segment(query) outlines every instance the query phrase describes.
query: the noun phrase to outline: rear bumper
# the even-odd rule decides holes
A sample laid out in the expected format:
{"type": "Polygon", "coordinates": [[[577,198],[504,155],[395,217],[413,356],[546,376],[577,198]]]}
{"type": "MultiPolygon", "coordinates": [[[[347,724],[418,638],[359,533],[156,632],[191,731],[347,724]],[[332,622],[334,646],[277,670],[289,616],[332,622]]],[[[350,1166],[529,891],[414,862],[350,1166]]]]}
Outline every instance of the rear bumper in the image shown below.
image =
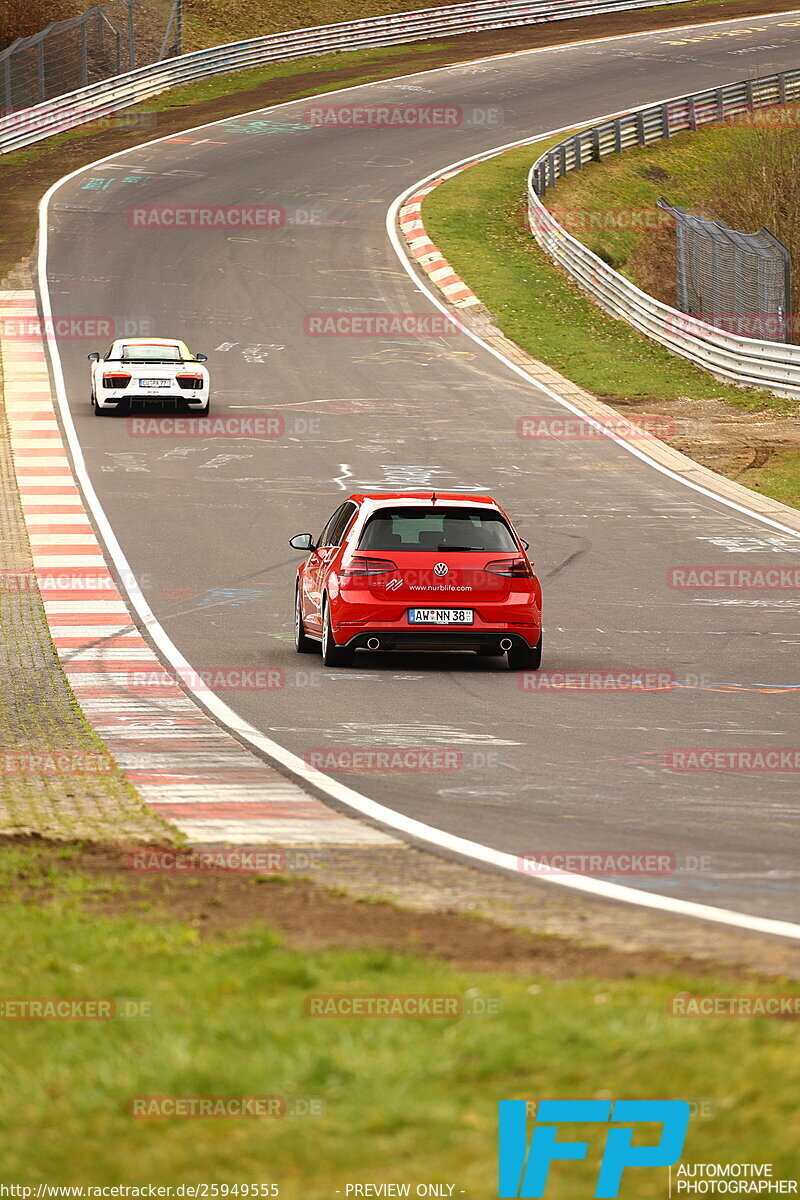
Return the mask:
{"type": "Polygon", "coordinates": [[[341,629],[335,640],[338,645],[345,645],[354,649],[370,649],[367,644],[370,639],[378,639],[379,651],[473,651],[482,650],[499,654],[504,652],[500,645],[501,641],[508,639],[516,646],[536,647],[541,635],[541,627],[529,626],[523,633],[518,630],[478,629],[463,627],[431,627],[418,629],[391,627],[383,629],[362,630],[345,641],[347,631],[341,629]]]}
{"type": "Polygon", "coordinates": [[[99,408],[112,410],[137,404],[148,405],[158,405],[167,404],[171,406],[179,405],[194,409],[204,409],[208,403],[208,394],[193,392],[185,392],[181,394],[157,395],[144,395],[136,393],[114,395],[110,398],[104,397],[96,397],[96,402],[99,408]]]}

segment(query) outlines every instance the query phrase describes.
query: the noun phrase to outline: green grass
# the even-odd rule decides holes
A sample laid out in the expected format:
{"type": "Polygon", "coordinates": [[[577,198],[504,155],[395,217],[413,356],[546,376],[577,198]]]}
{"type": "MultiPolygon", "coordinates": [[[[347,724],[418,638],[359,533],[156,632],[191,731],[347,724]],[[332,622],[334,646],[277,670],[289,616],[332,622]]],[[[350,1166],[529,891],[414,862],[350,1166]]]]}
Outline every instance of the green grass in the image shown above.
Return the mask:
{"type": "Polygon", "coordinates": [[[543,150],[563,137],[563,133],[556,138],[502,154],[453,177],[425,198],[423,214],[427,231],[446,258],[491,311],[498,327],[522,348],[602,398],[629,400],[669,400],[678,397],[724,399],[742,410],[759,411],[768,408],[781,413],[796,412],[796,404],[764,393],[727,386],[662,349],[623,323],[604,314],[538,247],[525,225],[524,210],[527,170],[543,150]]]}
{"type": "MultiPolygon", "coordinates": [[[[547,193],[548,208],[583,215],[589,220],[578,235],[584,243],[613,266],[645,287],[651,285],[660,251],[640,262],[636,257],[655,240],[645,229],[635,231],[613,228],[615,215],[632,209],[658,216],[657,201],[663,195],[670,203],[717,216],[738,228],[755,229],[764,224],[791,246],[797,272],[798,238],[796,206],[787,192],[793,186],[800,150],[800,107],[785,106],[760,115],[773,120],[775,125],[742,123],[710,126],[693,133],[686,132],[647,147],[636,147],[570,174],[547,193]],[[602,220],[609,217],[612,228],[592,229],[591,218],[602,220]]],[[[668,270],[674,284],[674,250],[670,248],[668,270]]]]}
{"type": "MultiPolygon", "coordinates": [[[[0,850],[0,876],[8,900],[4,914],[4,996],[145,998],[154,1005],[152,1019],[72,1023],[6,1021],[2,1026],[0,1138],[4,1177],[29,1183],[278,1182],[288,1200],[328,1200],[348,1182],[449,1181],[476,1198],[495,1195],[497,1101],[502,1098],[569,1097],[676,1097],[714,1102],[713,1116],[691,1121],[684,1159],[772,1161],[777,1174],[788,1174],[800,1134],[796,1102],[800,1073],[790,1021],[667,1018],[666,999],[677,991],[794,991],[795,985],[738,984],[705,978],[548,981],[542,978],[457,972],[433,960],[375,950],[331,950],[311,956],[286,947],[261,923],[201,941],[196,926],[158,918],[90,916],[85,900],[108,887],[103,879],[42,874],[35,850],[0,850]],[[462,994],[474,989],[503,998],[500,1016],[433,1019],[312,1019],[303,1014],[309,992],[462,994]],[[321,1097],[327,1112],[313,1119],[249,1120],[134,1120],[127,1114],[132,1095],[296,1095],[321,1097]]],[[[586,1129],[592,1148],[588,1162],[555,1169],[548,1195],[557,1200],[592,1194],[599,1153],[597,1130],[586,1129]]],[[[621,1195],[646,1200],[666,1194],[663,1170],[630,1174],[621,1195]]]]}
{"type": "Polygon", "coordinates": [[[756,491],[774,498],[788,505],[800,507],[800,451],[793,450],[778,453],[772,457],[764,467],[749,469],[746,476],[747,486],[756,491]]]}
{"type": "MultiPolygon", "coordinates": [[[[192,84],[172,89],[142,104],[141,108],[150,111],[161,111],[227,95],[233,92],[245,91],[277,79],[285,79],[313,72],[365,69],[365,74],[349,76],[340,83],[324,82],[317,88],[304,87],[297,95],[311,95],[327,91],[332,87],[352,86],[369,81],[376,77],[376,71],[386,58],[396,59],[399,53],[420,56],[419,70],[425,69],[424,57],[441,51],[442,42],[423,42],[423,43],[365,49],[314,56],[283,63],[275,63],[205,80],[192,84]]],[[[404,74],[409,71],[405,63],[400,69],[404,74]]]]}

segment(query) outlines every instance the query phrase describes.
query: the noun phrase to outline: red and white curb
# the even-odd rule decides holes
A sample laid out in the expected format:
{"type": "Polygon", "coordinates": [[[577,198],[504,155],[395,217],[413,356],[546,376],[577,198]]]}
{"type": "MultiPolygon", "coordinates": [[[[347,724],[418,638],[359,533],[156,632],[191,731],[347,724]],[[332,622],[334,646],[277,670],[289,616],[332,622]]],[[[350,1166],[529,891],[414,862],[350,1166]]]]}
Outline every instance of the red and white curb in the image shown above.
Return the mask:
{"type": "Polygon", "coordinates": [[[398,840],[366,824],[335,812],[258,758],[207,715],[185,692],[140,633],[108,567],[73,474],[54,409],[46,358],[33,292],[0,292],[0,323],[5,403],[14,465],[38,583],[55,648],[73,692],[89,722],[143,800],[195,843],[368,846],[396,844],[398,840]]]}
{"type": "Polygon", "coordinates": [[[423,198],[441,184],[474,164],[467,163],[443,175],[419,190],[404,203],[399,212],[399,224],[401,232],[408,245],[410,255],[452,305],[457,308],[466,308],[480,303],[479,299],[456,273],[429,237],[422,222],[421,209],[423,198]]]}

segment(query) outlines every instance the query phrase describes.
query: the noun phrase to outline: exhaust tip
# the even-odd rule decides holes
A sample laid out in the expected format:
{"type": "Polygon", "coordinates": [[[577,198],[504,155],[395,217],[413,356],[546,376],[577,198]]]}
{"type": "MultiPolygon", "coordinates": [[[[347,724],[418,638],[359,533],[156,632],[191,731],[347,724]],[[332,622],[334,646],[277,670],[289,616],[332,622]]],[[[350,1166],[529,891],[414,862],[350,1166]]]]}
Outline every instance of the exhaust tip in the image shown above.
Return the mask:
{"type": "Polygon", "coordinates": [[[375,650],[379,649],[380,645],[380,640],[376,637],[371,637],[367,639],[366,645],[367,649],[371,650],[375,650]]]}
{"type": "Polygon", "coordinates": [[[509,638],[502,638],[499,644],[502,651],[506,652],[510,650],[513,646],[513,641],[509,638]]]}

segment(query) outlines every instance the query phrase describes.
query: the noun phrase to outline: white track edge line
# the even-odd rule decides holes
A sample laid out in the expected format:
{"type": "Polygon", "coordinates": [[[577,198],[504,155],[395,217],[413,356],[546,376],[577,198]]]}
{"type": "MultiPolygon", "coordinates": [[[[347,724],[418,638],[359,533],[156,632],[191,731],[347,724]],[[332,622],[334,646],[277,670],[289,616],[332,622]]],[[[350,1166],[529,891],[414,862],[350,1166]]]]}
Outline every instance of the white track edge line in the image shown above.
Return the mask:
{"type": "MultiPolygon", "coordinates": [[[[49,202],[57,190],[76,176],[115,157],[169,140],[175,133],[106,156],[72,171],[51,185],[40,201],[37,274],[48,349],[58,407],[78,481],[105,547],[125,585],[129,601],[158,649],[176,672],[188,672],[193,669],[164,630],[147,603],[90,480],[69,405],[61,361],[52,326],[52,309],[47,279],[48,227],[49,202]]],[[[299,778],[333,799],[395,831],[403,832],[423,843],[519,875],[517,857],[443,831],[391,810],[314,768],[240,718],[224,701],[212,694],[201,697],[194,688],[184,685],[202,710],[204,706],[224,727],[299,778]]],[[[546,877],[546,882],[584,892],[594,897],[617,901],[685,917],[707,920],[751,931],[800,940],[800,925],[644,892],[620,885],[565,872],[546,877]]],[[[480,60],[464,63],[333,90],[330,95],[470,65],[480,60]]],[[[273,111],[298,102],[294,100],[225,118],[229,121],[261,112],[273,111]]],[[[492,151],[541,140],[562,130],[553,130],[492,151]]],[[[180,132],[192,132],[224,123],[218,120],[180,132]]],[[[426,288],[422,288],[437,307],[451,315],[426,288]]],[[[640,33],[602,39],[601,43],[644,34],[640,33]]],[[[708,25],[737,23],[750,18],[736,18],[708,25]]],[[[571,45],[522,53],[555,52],[571,45]]],[[[414,281],[419,286],[403,253],[400,257],[414,281]]],[[[393,247],[398,252],[393,225],[390,232],[393,247]]],[[[568,129],[585,122],[573,122],[561,128],[568,129]]],[[[386,222],[399,205],[397,201],[393,204],[386,222]]],[[[401,199],[422,184],[403,192],[401,199]]],[[[519,57],[519,51],[501,57],[519,57]]],[[[459,161],[476,161],[476,155],[459,161]]],[[[644,31],[659,34],[672,30],[644,31]]],[[[517,373],[525,374],[505,360],[517,373]]],[[[696,25],[674,29],[706,27],[696,25]]]]}

